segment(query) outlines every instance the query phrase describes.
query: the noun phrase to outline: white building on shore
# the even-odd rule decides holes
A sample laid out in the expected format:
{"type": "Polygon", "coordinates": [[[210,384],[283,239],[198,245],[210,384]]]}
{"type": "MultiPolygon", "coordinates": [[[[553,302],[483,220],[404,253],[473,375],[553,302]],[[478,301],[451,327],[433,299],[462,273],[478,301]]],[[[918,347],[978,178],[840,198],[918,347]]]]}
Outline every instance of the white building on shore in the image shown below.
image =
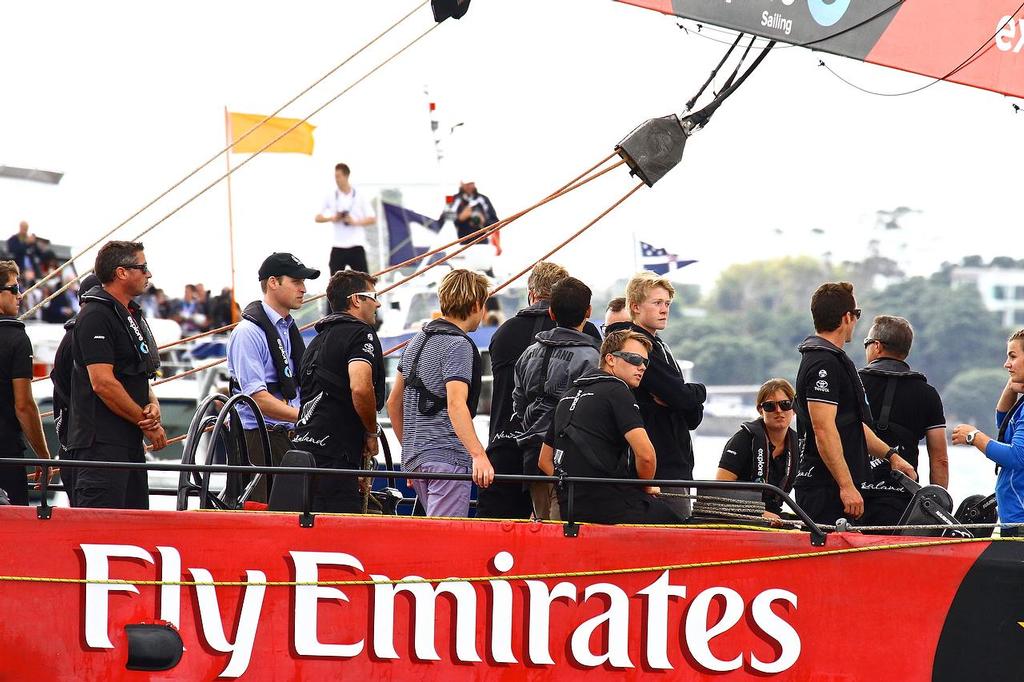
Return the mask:
{"type": "Polygon", "coordinates": [[[1001,324],[1006,327],[1024,328],[1024,268],[980,267],[956,267],[951,274],[953,286],[971,285],[977,288],[987,310],[999,313],[1001,324]]]}

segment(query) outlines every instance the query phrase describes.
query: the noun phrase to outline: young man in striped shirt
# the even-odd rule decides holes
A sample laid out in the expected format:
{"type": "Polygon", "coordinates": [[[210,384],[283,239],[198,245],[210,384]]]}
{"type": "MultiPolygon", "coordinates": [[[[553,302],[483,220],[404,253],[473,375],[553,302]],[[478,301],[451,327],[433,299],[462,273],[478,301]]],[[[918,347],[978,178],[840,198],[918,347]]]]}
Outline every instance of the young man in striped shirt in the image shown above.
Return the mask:
{"type": "MultiPolygon", "coordinates": [[[[402,444],[402,467],[409,472],[472,473],[474,482],[481,487],[489,486],[495,473],[475,432],[473,422],[480,394],[481,378],[481,360],[476,345],[467,334],[478,328],[484,314],[489,285],[487,277],[467,270],[454,270],[443,278],[437,290],[442,316],[428,323],[413,338],[404,352],[394,387],[388,399],[387,407],[394,431],[402,444]]],[[[413,487],[428,516],[466,517],[469,512],[471,485],[469,481],[433,480],[412,480],[413,487]]]]}

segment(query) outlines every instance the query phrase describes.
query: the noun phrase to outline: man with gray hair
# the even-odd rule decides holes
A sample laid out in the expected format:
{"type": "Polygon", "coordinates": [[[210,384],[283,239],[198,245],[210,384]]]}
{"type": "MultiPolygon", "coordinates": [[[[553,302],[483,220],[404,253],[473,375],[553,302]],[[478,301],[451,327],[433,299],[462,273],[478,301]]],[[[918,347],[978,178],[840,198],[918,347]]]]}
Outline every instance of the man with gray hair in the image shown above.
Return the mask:
{"type": "MultiPolygon", "coordinates": [[[[938,393],[921,373],[912,370],[906,361],[913,343],[913,328],[905,318],[884,315],[875,317],[864,343],[867,365],[859,370],[875,424],[875,433],[888,444],[899,448],[899,454],[917,470],[920,439],[925,439],[929,460],[929,479],[931,484],[948,487],[948,464],[943,407],[938,393]]],[[[860,521],[865,525],[896,525],[912,497],[902,486],[892,480],[891,468],[886,460],[872,459],[867,478],[860,486],[865,502],[865,512],[860,521]]]]}
{"type": "MultiPolygon", "coordinates": [[[[568,270],[557,264],[546,261],[536,264],[528,279],[528,306],[503,323],[494,334],[489,346],[493,383],[488,454],[497,474],[523,474],[523,454],[515,439],[521,434],[522,426],[513,408],[512,396],[515,384],[514,372],[516,363],[538,334],[552,329],[557,325],[549,314],[551,292],[554,286],[569,277],[568,270]]],[[[479,492],[478,516],[488,518],[528,518],[533,508],[529,493],[518,484],[497,484],[479,492]]],[[[602,336],[593,323],[587,321],[582,330],[599,344],[602,336]]]]}

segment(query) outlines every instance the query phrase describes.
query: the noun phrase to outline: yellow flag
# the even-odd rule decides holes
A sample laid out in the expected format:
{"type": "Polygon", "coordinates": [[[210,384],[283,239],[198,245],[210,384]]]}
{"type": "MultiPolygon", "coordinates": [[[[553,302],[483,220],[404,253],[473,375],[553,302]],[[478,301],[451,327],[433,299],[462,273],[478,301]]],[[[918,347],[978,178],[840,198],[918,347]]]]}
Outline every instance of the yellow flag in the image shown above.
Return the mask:
{"type": "Polygon", "coordinates": [[[300,119],[276,117],[271,118],[258,127],[256,127],[265,117],[264,115],[228,112],[230,140],[234,143],[231,150],[236,153],[255,153],[293,127],[297,126],[263,151],[267,152],[312,154],[314,145],[313,134],[314,126],[308,123],[302,123],[296,126],[300,119]],[[239,138],[255,128],[252,133],[239,142],[239,138]]]}

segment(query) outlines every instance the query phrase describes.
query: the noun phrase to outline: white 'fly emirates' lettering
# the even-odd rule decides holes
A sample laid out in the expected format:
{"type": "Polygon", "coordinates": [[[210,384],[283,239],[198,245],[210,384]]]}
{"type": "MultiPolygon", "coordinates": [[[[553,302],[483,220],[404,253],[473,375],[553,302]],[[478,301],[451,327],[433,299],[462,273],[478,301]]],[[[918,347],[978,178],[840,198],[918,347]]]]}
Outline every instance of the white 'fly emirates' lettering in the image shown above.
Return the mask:
{"type": "MultiPolygon", "coordinates": [[[[317,638],[318,613],[321,602],[349,602],[348,594],[337,587],[308,584],[294,585],[293,646],[298,657],[352,658],[369,649],[379,659],[400,659],[395,643],[395,595],[405,592],[411,595],[413,606],[410,645],[418,661],[441,661],[435,645],[435,608],[438,595],[451,595],[454,605],[454,660],[463,663],[482,663],[477,634],[490,631],[487,653],[498,664],[554,665],[550,640],[550,608],[557,601],[581,604],[593,598],[601,598],[606,610],[576,626],[569,638],[568,654],[581,666],[629,669],[637,666],[630,656],[630,595],[614,583],[592,583],[579,592],[575,583],[525,580],[527,604],[520,610],[528,620],[521,662],[513,651],[514,601],[511,581],[499,579],[486,582],[481,589],[490,591],[488,623],[478,624],[478,589],[471,583],[458,580],[433,584],[418,582],[418,576],[408,576],[393,584],[388,576],[373,574],[370,594],[373,628],[368,646],[365,640],[326,643],[317,638]],[[597,639],[602,650],[592,650],[593,634],[604,626],[609,636],[597,639]]],[[[749,604],[737,591],[718,585],[693,594],[684,617],[682,646],[698,666],[708,672],[729,672],[747,665],[763,675],[776,675],[790,669],[800,657],[801,641],[796,629],[773,609],[773,603],[796,609],[798,596],[784,589],[769,589],[756,594],[749,604]],[[719,659],[710,647],[712,640],[740,623],[746,613],[776,653],[775,660],[762,661],[751,651],[735,651],[729,660],[719,659]],[[717,622],[709,623],[709,614],[720,612],[717,622]],[[715,600],[724,606],[713,611],[715,600]]],[[[213,650],[230,656],[220,678],[237,678],[248,670],[266,594],[266,573],[249,569],[236,623],[223,623],[216,585],[194,585],[200,633],[213,650]],[[225,632],[235,632],[234,641],[228,641],[225,632]]],[[[140,593],[138,587],[130,582],[109,584],[112,560],[129,559],[156,565],[152,552],[134,545],[82,544],[86,577],[84,633],[88,648],[114,649],[109,636],[109,595],[114,592],[140,593]]],[[[671,584],[668,570],[633,596],[646,600],[643,653],[647,667],[669,671],[669,599],[687,599],[687,586],[671,584]]],[[[350,553],[290,551],[296,583],[317,583],[322,568],[350,568],[363,573],[363,563],[350,553]]],[[[159,585],[160,618],[181,629],[181,585],[159,585]]],[[[176,548],[155,547],[160,561],[159,579],[163,582],[183,581],[181,556],[176,548]]],[[[509,572],[515,563],[512,554],[502,551],[491,562],[499,575],[509,572]]],[[[217,580],[208,569],[189,567],[190,579],[201,583],[217,580]]]]}

